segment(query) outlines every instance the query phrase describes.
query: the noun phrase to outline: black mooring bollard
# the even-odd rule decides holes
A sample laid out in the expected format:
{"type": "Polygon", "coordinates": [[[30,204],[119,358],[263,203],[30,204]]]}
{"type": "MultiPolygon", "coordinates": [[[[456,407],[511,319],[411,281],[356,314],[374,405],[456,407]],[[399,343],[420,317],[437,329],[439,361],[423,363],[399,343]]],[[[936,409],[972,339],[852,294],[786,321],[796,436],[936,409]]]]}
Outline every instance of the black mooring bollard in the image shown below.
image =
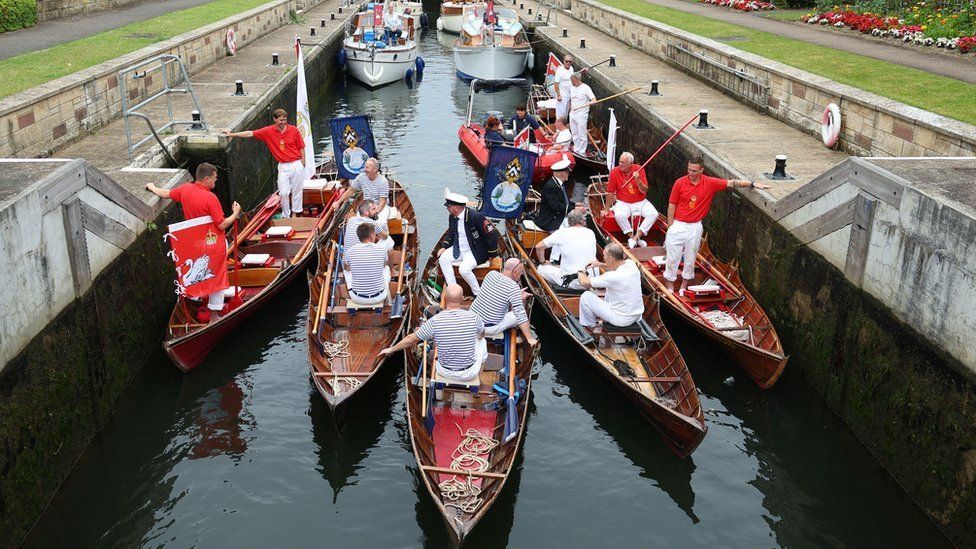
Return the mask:
{"type": "Polygon", "coordinates": [[[333,21],[335,20],[335,13],[331,13],[330,16],[330,20],[333,21]]]}
{"type": "Polygon", "coordinates": [[[562,36],[563,38],[567,38],[568,36],[568,30],[567,28],[563,28],[562,31],[562,36]]]}
{"type": "Polygon", "coordinates": [[[316,36],[316,31],[315,27],[310,27],[310,36],[316,36]]]}
{"type": "Polygon", "coordinates": [[[654,96],[659,96],[661,95],[659,91],[659,81],[654,79],[651,83],[651,88],[647,95],[654,96]]]}
{"type": "Polygon", "coordinates": [[[235,91],[234,95],[238,96],[242,96],[246,95],[244,91],[244,84],[243,80],[236,80],[235,83],[235,91]]]}
{"type": "Polygon", "coordinates": [[[610,56],[609,67],[616,67],[616,60],[615,55],[612,55],[610,56]]]}
{"type": "Polygon", "coordinates": [[[343,13],[341,5],[339,8],[338,6],[338,13],[341,14],[343,13]]]}
{"type": "Polygon", "coordinates": [[[586,47],[585,43],[585,39],[580,39],[580,44],[579,48],[581,49],[585,49],[586,47]]]}
{"type": "Polygon", "coordinates": [[[201,122],[201,113],[197,110],[193,110],[191,113],[191,118],[193,122],[190,126],[189,130],[203,130],[204,128],[201,122]]]}
{"type": "Polygon", "coordinates": [[[323,27],[323,29],[326,25],[326,21],[325,19],[321,19],[320,22],[320,27],[323,27]]]}
{"type": "Polygon", "coordinates": [[[280,55],[276,52],[272,54],[272,61],[271,66],[280,66],[279,56],[280,55]]]}
{"type": "Polygon", "coordinates": [[[531,16],[532,14],[532,8],[529,8],[528,11],[528,15],[531,16]]]}
{"type": "Polygon", "coordinates": [[[708,109],[701,109],[699,113],[699,118],[698,122],[695,127],[698,129],[710,129],[715,128],[708,124],[708,109]]]}
{"type": "Polygon", "coordinates": [[[783,154],[780,154],[775,157],[775,166],[772,173],[763,173],[769,180],[790,180],[795,179],[787,173],[786,170],[787,155],[783,154]]]}

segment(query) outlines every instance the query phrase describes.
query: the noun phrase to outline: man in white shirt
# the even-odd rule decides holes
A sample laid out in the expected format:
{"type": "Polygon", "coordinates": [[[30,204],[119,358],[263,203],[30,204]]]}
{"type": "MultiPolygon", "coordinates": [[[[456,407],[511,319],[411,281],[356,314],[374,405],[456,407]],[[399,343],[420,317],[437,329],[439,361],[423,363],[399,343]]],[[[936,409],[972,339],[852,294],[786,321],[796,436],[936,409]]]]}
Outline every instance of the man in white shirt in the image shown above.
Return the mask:
{"type": "Polygon", "coordinates": [[[369,158],[365,163],[362,172],[352,181],[338,201],[334,203],[333,208],[337,208],[347,200],[351,198],[355,191],[362,191],[362,199],[374,201],[378,205],[376,219],[383,222],[387,221],[391,213],[388,201],[390,190],[390,185],[388,181],[379,171],[379,162],[374,158],[369,158]]]}
{"type": "Polygon", "coordinates": [[[383,246],[377,243],[378,238],[371,223],[363,223],[357,227],[357,232],[360,242],[351,247],[347,247],[343,256],[343,263],[348,267],[346,280],[346,284],[351,301],[365,305],[378,305],[383,303],[389,295],[389,286],[391,279],[391,272],[389,266],[388,252],[383,246]]]}
{"type": "Polygon", "coordinates": [[[386,10],[383,17],[383,24],[386,31],[386,40],[388,44],[390,43],[397,44],[402,34],[402,23],[399,15],[394,12],[394,5],[392,1],[388,1],[386,10]]]}
{"type": "Polygon", "coordinates": [[[553,85],[557,101],[556,108],[556,118],[568,116],[570,98],[571,76],[575,73],[572,64],[573,59],[571,55],[566,55],[563,60],[563,64],[557,68],[554,74],[554,83],[553,85]]]}
{"type": "MultiPolygon", "coordinates": [[[[596,260],[596,240],[593,231],[585,226],[586,214],[583,210],[573,209],[567,216],[568,226],[558,229],[537,244],[535,248],[536,254],[541,264],[537,269],[538,273],[551,284],[563,285],[563,277],[577,273],[596,260]],[[545,260],[545,249],[558,246],[561,256],[559,266],[554,265],[549,261],[545,260]]],[[[583,289],[578,280],[573,280],[567,287],[574,289],[583,289]]]]}
{"type": "Polygon", "coordinates": [[[378,243],[388,251],[394,247],[394,241],[389,237],[387,224],[377,220],[378,210],[378,205],[374,202],[370,200],[362,200],[358,203],[356,215],[346,219],[346,225],[344,235],[344,246],[351,246],[358,242],[358,237],[356,232],[359,225],[368,222],[373,224],[376,233],[378,237],[378,243]]]}
{"type": "Polygon", "coordinates": [[[589,107],[596,99],[590,87],[582,82],[580,73],[575,73],[571,76],[570,103],[570,112],[569,116],[570,128],[573,138],[573,151],[577,154],[585,156],[588,142],[588,123],[589,107]]]}
{"type": "Polygon", "coordinates": [[[593,291],[586,291],[580,296],[579,307],[579,320],[581,325],[592,328],[597,325],[598,319],[619,327],[628,326],[638,321],[642,316],[644,311],[640,270],[635,262],[626,258],[623,248],[619,244],[613,243],[604,248],[604,262],[594,262],[594,265],[602,267],[607,271],[602,275],[590,277],[584,272],[579,273],[580,284],[587,289],[605,289],[605,298],[601,298],[593,291]]]}
{"type": "Polygon", "coordinates": [[[567,153],[571,150],[573,141],[572,134],[568,126],[569,121],[567,116],[563,115],[556,118],[553,124],[554,132],[552,136],[552,144],[549,149],[550,152],[555,152],[562,151],[567,153]]]}

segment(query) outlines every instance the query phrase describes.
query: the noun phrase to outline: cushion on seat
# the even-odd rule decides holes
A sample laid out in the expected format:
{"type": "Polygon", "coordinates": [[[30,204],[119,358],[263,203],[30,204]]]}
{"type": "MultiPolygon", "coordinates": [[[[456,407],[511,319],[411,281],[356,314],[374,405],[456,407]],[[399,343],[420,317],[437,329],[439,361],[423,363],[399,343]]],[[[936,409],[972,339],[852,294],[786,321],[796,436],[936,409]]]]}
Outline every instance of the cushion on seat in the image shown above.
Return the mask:
{"type": "Polygon", "coordinates": [[[528,230],[538,231],[542,231],[534,222],[533,220],[528,219],[524,219],[522,223],[524,228],[528,230]]]}
{"type": "Polygon", "coordinates": [[[238,286],[231,286],[223,290],[223,295],[225,299],[229,299],[233,297],[236,293],[240,293],[242,289],[238,286]]]}
{"type": "Polygon", "coordinates": [[[270,237],[284,237],[289,235],[294,232],[293,227],[288,225],[284,225],[280,226],[274,226],[267,229],[265,234],[270,237]]]}
{"type": "Polygon", "coordinates": [[[247,253],[240,261],[242,265],[258,265],[262,266],[266,265],[270,262],[272,258],[270,254],[257,254],[247,253]]]}
{"type": "Polygon", "coordinates": [[[696,293],[717,293],[721,291],[721,286],[717,284],[703,284],[699,285],[694,285],[688,286],[688,290],[690,290],[696,293]]]}

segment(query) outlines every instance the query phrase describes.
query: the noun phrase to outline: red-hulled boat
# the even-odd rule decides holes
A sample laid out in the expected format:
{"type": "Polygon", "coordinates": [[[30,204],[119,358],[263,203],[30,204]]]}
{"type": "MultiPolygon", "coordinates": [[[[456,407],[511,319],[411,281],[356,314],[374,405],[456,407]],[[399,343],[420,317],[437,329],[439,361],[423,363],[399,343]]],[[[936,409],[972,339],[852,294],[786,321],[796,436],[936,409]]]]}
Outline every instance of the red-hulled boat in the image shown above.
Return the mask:
{"type": "Polygon", "coordinates": [[[228,249],[228,279],[231,286],[227,291],[228,301],[220,317],[209,324],[197,321],[197,310],[206,306],[206,302],[179,297],[170,318],[163,344],[165,351],[181,370],[188,372],[200,364],[216,344],[272,298],[301,273],[315,254],[315,241],[329,235],[344,212],[330,213],[330,206],[341,194],[342,189],[337,182],[323,178],[316,180],[315,188],[306,188],[303,195],[304,209],[299,217],[287,219],[273,219],[274,215],[280,212],[280,197],[275,193],[244,218],[244,227],[228,249]],[[246,265],[241,260],[249,254],[253,257],[268,256],[260,265],[246,265]],[[291,227],[290,231],[277,230],[272,232],[285,232],[285,237],[269,236],[267,232],[270,227],[291,227]]]}

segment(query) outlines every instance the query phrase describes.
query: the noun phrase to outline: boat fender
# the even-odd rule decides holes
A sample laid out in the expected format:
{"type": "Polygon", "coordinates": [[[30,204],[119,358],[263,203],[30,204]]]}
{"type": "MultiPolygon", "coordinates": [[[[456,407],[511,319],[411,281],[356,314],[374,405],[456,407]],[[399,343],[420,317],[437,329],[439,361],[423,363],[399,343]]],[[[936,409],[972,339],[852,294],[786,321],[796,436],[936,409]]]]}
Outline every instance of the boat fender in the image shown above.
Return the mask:
{"type": "Polygon", "coordinates": [[[418,75],[423,72],[423,71],[425,67],[425,62],[422,57],[418,56],[415,60],[416,72],[417,70],[418,75]]]}
{"type": "Polygon", "coordinates": [[[226,35],[226,47],[227,55],[230,56],[236,55],[238,49],[238,45],[236,40],[236,36],[235,32],[233,28],[228,28],[226,35]]]}
{"type": "Polygon", "coordinates": [[[437,22],[437,30],[442,31],[443,31],[443,20],[439,18],[437,22]]]}
{"type": "Polygon", "coordinates": [[[383,49],[387,47],[387,43],[380,41],[374,41],[373,46],[376,49],[383,49]]]}
{"type": "Polygon", "coordinates": [[[409,86],[413,78],[413,69],[407,69],[405,76],[405,79],[409,86]]]}
{"type": "Polygon", "coordinates": [[[829,148],[834,148],[838,141],[841,129],[841,117],[838,105],[834,103],[829,103],[825,109],[822,118],[822,139],[824,144],[829,148]]]}
{"type": "Polygon", "coordinates": [[[422,13],[420,16],[420,24],[421,28],[428,28],[429,24],[428,17],[426,13],[422,13]]]}
{"type": "Polygon", "coordinates": [[[534,52],[530,51],[527,56],[527,67],[530,71],[533,70],[534,66],[534,52]]]}
{"type": "Polygon", "coordinates": [[[347,61],[347,53],[345,49],[339,49],[337,53],[337,66],[341,68],[345,66],[347,61]]]}

